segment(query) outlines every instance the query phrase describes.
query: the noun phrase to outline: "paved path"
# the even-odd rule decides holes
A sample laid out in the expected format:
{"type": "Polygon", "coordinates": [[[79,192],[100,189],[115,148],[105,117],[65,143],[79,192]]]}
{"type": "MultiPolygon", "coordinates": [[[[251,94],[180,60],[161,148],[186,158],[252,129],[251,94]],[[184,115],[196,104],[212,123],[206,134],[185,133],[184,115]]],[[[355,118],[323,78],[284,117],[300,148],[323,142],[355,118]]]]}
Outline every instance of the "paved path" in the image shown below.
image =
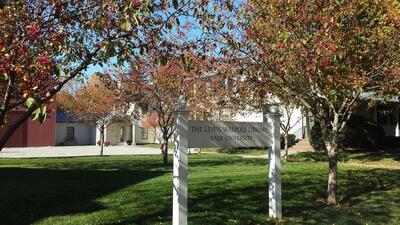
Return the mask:
{"type": "MultiPolygon", "coordinates": [[[[57,146],[55,147],[38,147],[16,148],[4,148],[0,153],[0,158],[25,158],[48,157],[63,157],[86,156],[95,156],[99,155],[100,151],[100,146],[57,146]]],[[[104,155],[143,155],[150,154],[154,155],[161,154],[160,149],[155,147],[146,147],[139,145],[135,146],[112,146],[104,147],[104,155]]],[[[268,155],[259,155],[255,156],[249,155],[237,155],[246,158],[268,158],[268,155]]],[[[289,151],[289,155],[295,154],[302,151],[289,151]]],[[[224,154],[220,153],[204,152],[210,154],[224,154]]],[[[172,149],[170,149],[169,153],[172,153],[172,149]]],[[[192,151],[193,154],[196,151],[192,151]]]]}
{"type": "MultiPolygon", "coordinates": [[[[47,157],[62,157],[85,156],[95,156],[99,155],[100,151],[100,146],[58,146],[56,147],[39,147],[17,148],[4,148],[0,153],[0,158],[24,158],[47,157]]],[[[104,148],[104,155],[133,155],[156,154],[162,154],[159,148],[152,147],[136,146],[109,146],[104,148]]]]}

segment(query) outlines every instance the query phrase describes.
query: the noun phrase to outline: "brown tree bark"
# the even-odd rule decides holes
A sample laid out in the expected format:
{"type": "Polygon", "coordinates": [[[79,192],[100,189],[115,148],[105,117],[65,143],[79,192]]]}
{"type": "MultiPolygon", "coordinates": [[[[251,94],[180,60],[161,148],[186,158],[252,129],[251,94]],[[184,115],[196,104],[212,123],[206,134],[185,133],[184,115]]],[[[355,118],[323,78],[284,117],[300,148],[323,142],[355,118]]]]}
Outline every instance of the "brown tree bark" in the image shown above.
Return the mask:
{"type": "Polygon", "coordinates": [[[100,156],[103,156],[104,152],[104,132],[105,128],[103,123],[102,126],[101,124],[99,128],[100,134],[100,145],[101,147],[100,156]]]}
{"type": "Polygon", "coordinates": [[[289,133],[287,132],[286,131],[284,135],[284,139],[285,145],[284,143],[285,152],[284,159],[286,160],[288,156],[288,147],[289,133]]]}
{"type": "Polygon", "coordinates": [[[330,147],[328,147],[328,166],[329,170],[328,177],[327,196],[327,204],[329,205],[333,205],[337,204],[337,149],[330,147]]]}
{"type": "Polygon", "coordinates": [[[13,72],[11,73],[10,73],[7,84],[7,87],[3,97],[2,104],[0,107],[0,124],[1,126],[4,125],[4,120],[8,111],[7,108],[9,104],[11,99],[11,95],[13,88],[15,73],[13,72]]]}
{"type": "Polygon", "coordinates": [[[161,146],[163,158],[163,165],[166,166],[168,165],[168,141],[169,137],[168,139],[168,134],[165,134],[164,132],[162,142],[162,148],[161,146]]]}
{"type": "MultiPolygon", "coordinates": [[[[331,124],[332,126],[331,130],[331,134],[328,133],[329,128],[326,123],[325,119],[320,119],[321,128],[324,141],[327,149],[328,157],[328,172],[327,195],[327,205],[333,205],[337,204],[337,162],[339,146],[339,129],[338,120],[334,119],[331,124]]],[[[335,113],[335,119],[337,116],[335,113]]]]}

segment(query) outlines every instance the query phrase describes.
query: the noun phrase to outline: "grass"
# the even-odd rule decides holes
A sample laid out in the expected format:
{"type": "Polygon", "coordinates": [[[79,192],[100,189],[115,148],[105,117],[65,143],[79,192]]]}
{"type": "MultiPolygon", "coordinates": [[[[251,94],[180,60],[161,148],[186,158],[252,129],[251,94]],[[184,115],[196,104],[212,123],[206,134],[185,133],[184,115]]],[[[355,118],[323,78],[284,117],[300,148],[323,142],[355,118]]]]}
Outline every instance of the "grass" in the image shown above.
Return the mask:
{"type": "MultiPolygon", "coordinates": [[[[396,169],[400,169],[400,151],[384,151],[344,151],[339,153],[339,162],[344,163],[349,166],[351,165],[366,168],[377,168],[396,169]]],[[[290,156],[289,161],[294,162],[326,162],[328,159],[327,153],[323,152],[303,152],[290,156]]]]}
{"type": "MultiPolygon", "coordinates": [[[[140,144],[136,144],[138,145],[146,147],[151,147],[160,148],[161,146],[161,144],[159,143],[142,143],[140,144]]],[[[169,142],[168,144],[168,148],[171,149],[175,148],[174,147],[174,143],[173,142],[169,142]]]]}
{"type": "MultiPolygon", "coordinates": [[[[79,224],[171,224],[172,167],[162,168],[160,156],[111,156],[109,157],[91,157],[28,159],[0,159],[0,224],[79,224]]],[[[282,170],[283,221],[278,222],[284,224],[400,224],[400,169],[381,167],[363,167],[351,165],[350,160],[363,162],[364,158],[353,156],[339,165],[339,195],[342,203],[334,207],[328,207],[324,205],[327,166],[321,156],[305,155],[291,158],[291,162],[283,163],[282,170]]],[[[266,160],[258,159],[245,159],[235,156],[200,154],[194,154],[190,156],[189,191],[189,224],[249,224],[274,224],[267,219],[267,169],[266,160]]],[[[398,163],[395,158],[384,156],[377,163],[383,159],[382,163],[398,163]]]]}
{"type": "MultiPolygon", "coordinates": [[[[198,150],[203,153],[217,153],[221,154],[240,155],[249,155],[256,156],[263,155],[267,154],[267,149],[253,148],[221,148],[216,147],[212,148],[202,148],[198,150]]],[[[160,144],[156,143],[145,143],[141,144],[137,144],[145,147],[153,147],[160,148],[160,144]]],[[[169,142],[168,146],[170,150],[174,149],[174,142],[169,142]]]]}

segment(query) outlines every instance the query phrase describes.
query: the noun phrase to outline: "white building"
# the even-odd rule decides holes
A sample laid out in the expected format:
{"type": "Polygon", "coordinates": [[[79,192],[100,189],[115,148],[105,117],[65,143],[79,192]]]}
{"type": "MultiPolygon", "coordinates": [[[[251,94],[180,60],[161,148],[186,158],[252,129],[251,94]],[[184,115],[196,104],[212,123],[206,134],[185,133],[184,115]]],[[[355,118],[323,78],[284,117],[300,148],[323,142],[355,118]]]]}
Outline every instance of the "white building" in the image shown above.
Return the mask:
{"type": "MultiPolygon", "coordinates": [[[[95,123],[82,121],[73,116],[62,113],[57,113],[56,128],[56,145],[95,145],[100,142],[100,133],[96,126],[92,125],[95,123]]],[[[133,145],[149,143],[159,143],[156,130],[155,128],[143,127],[140,121],[136,121],[132,122],[128,119],[114,120],[105,130],[105,135],[104,142],[113,145],[133,145]]]]}
{"type": "MultiPolygon", "coordinates": [[[[155,128],[150,128],[139,125],[141,125],[140,121],[136,121],[132,122],[129,120],[118,120],[111,123],[105,130],[105,143],[108,142],[112,145],[133,145],[151,143],[158,143],[158,141],[155,128]]],[[[100,142],[100,133],[98,129],[96,132],[96,143],[100,142]]]]}
{"type": "MultiPolygon", "coordinates": [[[[289,132],[290,134],[294,134],[296,137],[296,139],[302,139],[306,137],[307,137],[306,130],[306,120],[302,113],[300,109],[294,109],[290,119],[290,125],[292,128],[289,132]]],[[[252,112],[243,112],[239,114],[236,114],[233,118],[234,121],[253,122],[263,122],[263,117],[262,113],[252,112]]],[[[287,121],[287,116],[283,114],[281,118],[281,122],[287,121]]]]}
{"type": "Polygon", "coordinates": [[[96,127],[94,126],[79,120],[72,116],[62,113],[57,113],[56,118],[56,145],[95,145],[96,141],[96,127]]]}

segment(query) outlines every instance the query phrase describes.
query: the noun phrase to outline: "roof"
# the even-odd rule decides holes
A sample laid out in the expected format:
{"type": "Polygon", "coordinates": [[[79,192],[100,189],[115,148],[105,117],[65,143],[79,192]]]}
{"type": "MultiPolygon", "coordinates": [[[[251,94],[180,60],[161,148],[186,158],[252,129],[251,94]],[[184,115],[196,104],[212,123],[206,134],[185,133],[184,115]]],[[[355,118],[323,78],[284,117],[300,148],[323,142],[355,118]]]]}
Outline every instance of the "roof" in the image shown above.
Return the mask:
{"type": "MultiPolygon", "coordinates": [[[[74,115],[61,112],[57,112],[56,115],[56,123],[78,123],[95,124],[95,121],[91,120],[84,120],[74,115]]],[[[124,115],[124,116],[117,117],[114,113],[110,113],[107,117],[107,120],[109,120],[112,122],[117,122],[129,120],[129,116],[124,115]]]]}
{"type": "Polygon", "coordinates": [[[57,112],[56,117],[56,123],[81,123],[85,121],[80,120],[73,115],[68,114],[60,112],[57,112]]]}
{"type": "Polygon", "coordinates": [[[365,92],[364,92],[359,96],[360,100],[370,101],[385,102],[391,102],[396,103],[400,102],[399,96],[394,96],[390,98],[386,99],[382,97],[376,95],[375,92],[371,91],[367,91],[365,92]]]}

